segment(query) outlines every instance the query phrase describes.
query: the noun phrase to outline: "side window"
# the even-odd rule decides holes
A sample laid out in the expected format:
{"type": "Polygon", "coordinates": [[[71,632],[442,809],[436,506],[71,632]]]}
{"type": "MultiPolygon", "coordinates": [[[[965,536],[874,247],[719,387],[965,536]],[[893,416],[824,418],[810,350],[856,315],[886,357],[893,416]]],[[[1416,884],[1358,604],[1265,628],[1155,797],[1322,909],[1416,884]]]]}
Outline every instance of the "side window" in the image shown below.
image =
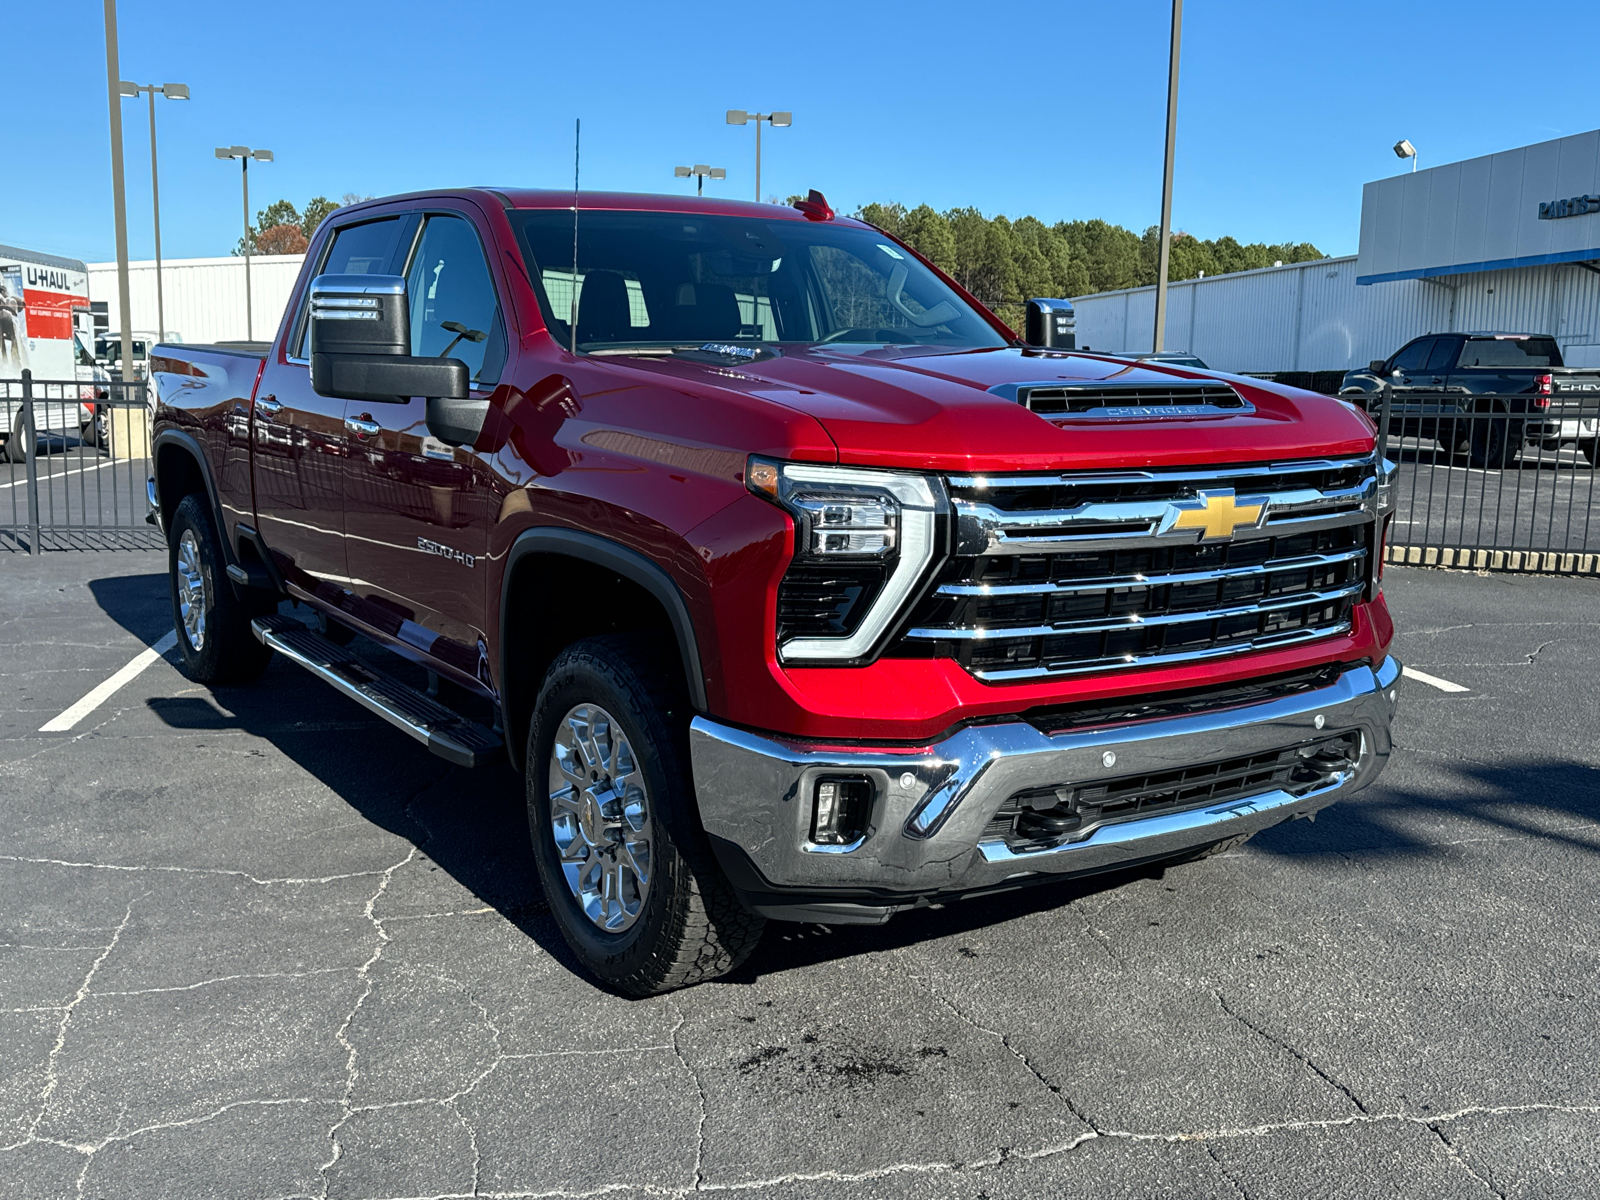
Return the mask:
{"type": "Polygon", "coordinates": [[[1430,338],[1422,338],[1406,346],[1393,360],[1392,369],[1407,371],[1421,370],[1436,339],[1430,338]]]}
{"type": "MultiPolygon", "coordinates": [[[[367,222],[342,228],[337,231],[319,273],[324,274],[381,274],[387,271],[393,258],[402,222],[398,217],[367,222]]],[[[301,315],[302,325],[297,358],[309,354],[309,324],[301,315]]]]}
{"type": "Polygon", "coordinates": [[[1428,358],[1424,369],[1431,372],[1447,372],[1455,365],[1456,351],[1461,342],[1454,338],[1438,338],[1428,358]]]}
{"type": "Polygon", "coordinates": [[[419,357],[455,357],[466,363],[474,383],[485,387],[497,382],[506,357],[505,338],[496,294],[477,235],[470,223],[461,217],[436,215],[429,218],[406,280],[411,326],[411,353],[419,357]]]}

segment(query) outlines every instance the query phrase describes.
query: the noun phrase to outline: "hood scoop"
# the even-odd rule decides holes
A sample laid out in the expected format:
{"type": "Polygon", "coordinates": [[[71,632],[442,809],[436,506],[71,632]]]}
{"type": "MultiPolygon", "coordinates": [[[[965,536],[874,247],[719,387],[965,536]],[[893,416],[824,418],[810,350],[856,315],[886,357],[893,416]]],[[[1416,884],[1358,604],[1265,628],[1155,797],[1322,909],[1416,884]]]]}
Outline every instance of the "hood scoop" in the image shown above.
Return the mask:
{"type": "Polygon", "coordinates": [[[1053,420],[1135,420],[1235,416],[1253,412],[1255,407],[1225,382],[1214,380],[1112,380],[1002,384],[988,389],[990,393],[1013,400],[1042,418],[1053,420]]]}

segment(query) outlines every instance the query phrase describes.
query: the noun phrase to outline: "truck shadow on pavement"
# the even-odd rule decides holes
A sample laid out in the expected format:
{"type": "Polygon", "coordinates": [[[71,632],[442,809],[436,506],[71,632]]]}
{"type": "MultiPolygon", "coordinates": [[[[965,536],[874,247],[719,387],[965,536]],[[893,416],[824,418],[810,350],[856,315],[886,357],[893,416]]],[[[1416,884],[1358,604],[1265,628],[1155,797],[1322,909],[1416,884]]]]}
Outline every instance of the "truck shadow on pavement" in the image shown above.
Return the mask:
{"type": "MultiPolygon", "coordinates": [[[[519,776],[503,765],[471,771],[451,766],[360,707],[279,659],[256,684],[147,701],[150,711],[171,728],[194,732],[237,731],[263,739],[370,822],[402,838],[571,970],[578,970],[551,918],[534,870],[519,776]]],[[[1398,786],[1394,774],[1342,804],[1324,810],[1315,822],[1293,822],[1265,830],[1237,854],[1282,858],[1449,857],[1459,841],[1538,838],[1600,853],[1600,769],[1572,761],[1520,759],[1495,764],[1455,761],[1429,771],[1441,786],[1427,790],[1398,786]],[[1435,833],[1442,819],[1453,827],[1443,840],[1435,833]]],[[[829,927],[773,923],[753,959],[722,982],[736,984],[822,962],[955,936],[1052,910],[1143,877],[1161,877],[1163,869],[1147,867],[1056,883],[901,913],[882,927],[829,927]]],[[[96,580],[89,585],[107,613],[147,643],[164,633],[170,620],[164,575],[96,580]]]]}

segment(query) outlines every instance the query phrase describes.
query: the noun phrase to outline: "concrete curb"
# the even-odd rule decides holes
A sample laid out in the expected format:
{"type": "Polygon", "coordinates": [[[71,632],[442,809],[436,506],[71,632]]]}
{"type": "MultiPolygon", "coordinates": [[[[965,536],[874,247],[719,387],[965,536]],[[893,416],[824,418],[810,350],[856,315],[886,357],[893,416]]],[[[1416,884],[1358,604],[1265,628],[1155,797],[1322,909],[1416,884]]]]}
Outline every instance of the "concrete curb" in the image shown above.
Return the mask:
{"type": "Polygon", "coordinates": [[[1490,550],[1428,546],[1404,546],[1388,545],[1385,550],[1385,561],[1393,564],[1457,569],[1506,571],[1569,575],[1600,575],[1600,554],[1538,551],[1490,550]]]}

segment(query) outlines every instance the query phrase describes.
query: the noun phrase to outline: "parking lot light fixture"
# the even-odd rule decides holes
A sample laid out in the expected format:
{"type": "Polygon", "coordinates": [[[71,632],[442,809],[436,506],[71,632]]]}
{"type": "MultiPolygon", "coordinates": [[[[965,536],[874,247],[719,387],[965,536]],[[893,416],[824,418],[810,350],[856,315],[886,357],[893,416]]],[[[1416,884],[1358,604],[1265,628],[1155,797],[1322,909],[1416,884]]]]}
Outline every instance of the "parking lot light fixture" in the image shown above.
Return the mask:
{"type": "Polygon", "coordinates": [[[761,128],[763,123],[769,123],[776,128],[792,126],[792,112],[787,111],[766,113],[755,112],[744,110],[727,110],[726,123],[732,125],[743,125],[754,122],[756,126],[755,193],[755,199],[759,202],[761,198],[761,128]]]}
{"type": "Polygon", "coordinates": [[[1402,139],[1393,146],[1394,153],[1403,160],[1410,159],[1412,173],[1415,173],[1418,155],[1415,146],[1406,139],[1402,139]]]}
{"type": "Polygon", "coordinates": [[[253,341],[253,320],[250,278],[251,238],[248,197],[248,166],[252,159],[259,162],[274,162],[274,152],[264,149],[253,149],[239,144],[229,147],[217,147],[214,156],[220,160],[241,160],[242,173],[244,228],[244,242],[247,325],[247,341],[253,341]]]}
{"type": "Polygon", "coordinates": [[[674,175],[678,178],[688,178],[692,177],[696,179],[697,196],[703,194],[703,186],[705,179],[722,180],[726,178],[726,171],[722,168],[714,168],[704,164],[697,164],[692,167],[680,166],[674,168],[674,175]]]}
{"type": "Polygon", "coordinates": [[[158,314],[158,339],[165,341],[164,302],[161,267],[161,243],[155,111],[154,99],[158,93],[171,100],[188,100],[190,96],[189,87],[184,84],[142,85],[127,81],[121,81],[118,88],[122,96],[135,98],[142,93],[149,97],[149,110],[153,213],[158,314]]]}

